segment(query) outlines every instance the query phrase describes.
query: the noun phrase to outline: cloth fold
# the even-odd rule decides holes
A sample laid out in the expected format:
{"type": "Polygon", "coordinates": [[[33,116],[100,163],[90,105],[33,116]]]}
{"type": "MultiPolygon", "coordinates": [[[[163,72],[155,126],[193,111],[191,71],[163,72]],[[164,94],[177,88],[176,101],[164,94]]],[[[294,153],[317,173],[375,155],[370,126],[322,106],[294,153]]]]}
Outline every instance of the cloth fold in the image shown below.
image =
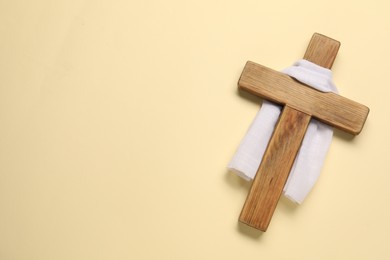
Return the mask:
{"type": "MultiPolygon", "coordinates": [[[[311,119],[300,149],[298,153],[283,191],[285,196],[295,203],[301,204],[314,185],[318,178],[327,152],[331,142],[333,134],[333,128],[315,119],[311,119]]],[[[229,163],[228,168],[246,180],[250,180],[254,178],[281,112],[281,107],[264,100],[262,106],[241,142],[235,154],[229,163]]],[[[332,80],[332,71],[303,59],[296,62],[292,66],[285,69],[282,72],[311,87],[323,92],[333,92],[338,93],[337,89],[332,80]]]]}

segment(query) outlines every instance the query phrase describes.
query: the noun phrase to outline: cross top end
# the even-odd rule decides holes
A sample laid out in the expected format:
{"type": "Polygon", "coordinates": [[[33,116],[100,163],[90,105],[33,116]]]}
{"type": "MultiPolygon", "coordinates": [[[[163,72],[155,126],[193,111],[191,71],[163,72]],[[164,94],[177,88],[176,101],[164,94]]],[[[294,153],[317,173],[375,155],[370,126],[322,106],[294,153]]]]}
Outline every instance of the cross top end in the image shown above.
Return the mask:
{"type": "Polygon", "coordinates": [[[303,59],[307,60],[320,66],[329,69],[331,69],[332,66],[336,57],[341,44],[339,41],[333,39],[318,33],[314,33],[304,55],[303,59]]]}

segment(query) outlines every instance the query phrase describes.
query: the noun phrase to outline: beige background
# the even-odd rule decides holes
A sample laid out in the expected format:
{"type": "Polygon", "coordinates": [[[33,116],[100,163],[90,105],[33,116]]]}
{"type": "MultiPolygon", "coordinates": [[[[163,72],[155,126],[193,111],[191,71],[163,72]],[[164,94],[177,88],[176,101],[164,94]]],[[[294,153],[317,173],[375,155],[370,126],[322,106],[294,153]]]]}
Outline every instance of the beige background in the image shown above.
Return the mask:
{"type": "Polygon", "coordinates": [[[155,0],[135,1],[18,1],[0,1],[0,260],[126,259],[390,259],[389,160],[389,113],[390,7],[387,1],[332,0],[328,1],[299,0],[293,1],[204,1],[155,0]],[[282,198],[267,233],[262,234],[236,222],[249,188],[248,184],[226,170],[226,166],[258,109],[261,100],[237,92],[236,83],[246,60],[252,60],[280,70],[301,58],[313,32],[320,32],[341,41],[342,46],[333,69],[335,81],[343,95],[369,106],[372,110],[361,136],[354,138],[337,131],[319,181],[302,206],[296,206],[282,198]]]}

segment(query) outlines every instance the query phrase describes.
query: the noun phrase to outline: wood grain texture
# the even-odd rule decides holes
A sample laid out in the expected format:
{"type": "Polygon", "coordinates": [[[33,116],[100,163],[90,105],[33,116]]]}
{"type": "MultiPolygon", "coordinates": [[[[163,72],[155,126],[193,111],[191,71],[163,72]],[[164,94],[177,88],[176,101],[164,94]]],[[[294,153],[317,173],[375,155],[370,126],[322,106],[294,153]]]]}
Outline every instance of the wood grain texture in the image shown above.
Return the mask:
{"type": "Polygon", "coordinates": [[[340,47],[340,42],[326,36],[316,33],[314,33],[308,46],[305,53],[304,58],[305,59],[325,68],[331,69],[340,47]]]}
{"type": "Polygon", "coordinates": [[[267,229],[290,172],[292,166],[301,144],[311,117],[308,115],[288,106],[285,106],[263,158],[244,205],[240,216],[239,221],[255,228],[266,231],[267,229]]]}
{"type": "Polygon", "coordinates": [[[240,88],[263,98],[282,105],[288,105],[304,113],[308,114],[325,123],[347,132],[351,134],[356,135],[360,133],[363,127],[369,112],[369,108],[363,105],[334,93],[324,93],[302,84],[285,74],[255,63],[248,61],[245,67],[238,83],[240,88]]]}

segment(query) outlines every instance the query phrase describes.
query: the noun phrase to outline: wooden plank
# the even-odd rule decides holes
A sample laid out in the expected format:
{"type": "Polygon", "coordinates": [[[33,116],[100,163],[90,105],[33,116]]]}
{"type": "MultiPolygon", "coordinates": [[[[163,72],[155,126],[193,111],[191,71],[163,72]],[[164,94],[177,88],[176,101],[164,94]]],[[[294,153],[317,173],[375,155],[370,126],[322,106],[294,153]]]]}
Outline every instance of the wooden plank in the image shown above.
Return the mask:
{"type": "Polygon", "coordinates": [[[325,68],[331,69],[340,47],[340,42],[323,35],[316,33],[313,35],[308,47],[305,54],[303,58],[325,68]]]}
{"type": "Polygon", "coordinates": [[[356,135],[360,133],[363,127],[369,112],[369,108],[363,105],[334,93],[323,93],[298,82],[287,75],[261,65],[248,61],[245,67],[238,83],[240,88],[263,98],[285,106],[286,104],[323,122],[330,125],[352,134],[356,135]]]}
{"type": "Polygon", "coordinates": [[[263,158],[246,200],[240,216],[239,221],[255,228],[266,231],[271,219],[288,177],[290,171],[301,144],[311,117],[308,115],[288,106],[285,106],[263,158]]]}

